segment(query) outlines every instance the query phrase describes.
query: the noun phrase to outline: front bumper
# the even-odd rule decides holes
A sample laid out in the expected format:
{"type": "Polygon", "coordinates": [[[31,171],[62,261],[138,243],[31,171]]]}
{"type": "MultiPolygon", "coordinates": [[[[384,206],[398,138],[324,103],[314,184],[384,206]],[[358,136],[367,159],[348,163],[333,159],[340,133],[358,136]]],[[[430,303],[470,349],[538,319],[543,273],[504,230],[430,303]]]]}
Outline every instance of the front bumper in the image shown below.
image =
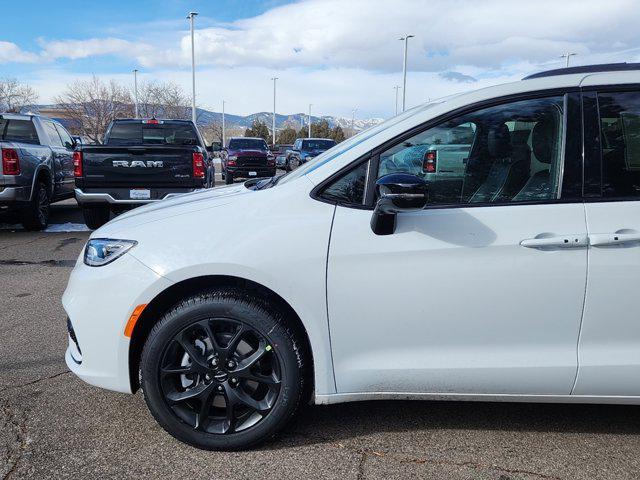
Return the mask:
{"type": "Polygon", "coordinates": [[[247,167],[241,166],[239,167],[227,167],[225,174],[229,174],[236,178],[253,178],[268,177],[272,177],[276,175],[276,166],[268,167],[247,167]],[[255,172],[255,175],[250,175],[251,172],[255,172]]]}
{"type": "Polygon", "coordinates": [[[139,261],[129,252],[112,263],[101,267],[90,267],[85,265],[80,258],[71,274],[68,284],[62,299],[63,306],[71,322],[77,343],[69,335],[69,344],[65,356],[66,364],[71,371],[87,383],[110,390],[127,393],[132,393],[129,371],[129,351],[130,339],[124,336],[124,329],[131,314],[137,305],[148,304],[161,292],[173,283],[154,272],[139,261]]]}
{"type": "Polygon", "coordinates": [[[103,204],[138,205],[151,203],[178,196],[183,194],[192,192],[197,189],[192,188],[169,192],[151,189],[151,199],[135,199],[125,198],[125,195],[129,193],[129,189],[121,189],[111,192],[87,192],[79,188],[75,188],[75,198],[79,204],[103,204]]]}

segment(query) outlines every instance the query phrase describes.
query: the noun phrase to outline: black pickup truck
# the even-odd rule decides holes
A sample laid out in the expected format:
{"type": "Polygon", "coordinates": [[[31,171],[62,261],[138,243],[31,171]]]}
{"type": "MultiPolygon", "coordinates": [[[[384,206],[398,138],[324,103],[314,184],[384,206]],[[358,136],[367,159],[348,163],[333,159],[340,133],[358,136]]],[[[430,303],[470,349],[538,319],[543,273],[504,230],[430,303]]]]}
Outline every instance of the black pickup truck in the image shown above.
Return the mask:
{"type": "Polygon", "coordinates": [[[85,222],[92,229],[98,228],[109,220],[111,211],[115,213],[141,205],[214,185],[214,166],[203,140],[193,122],[184,120],[123,119],[113,121],[108,128],[102,145],[78,147],[74,156],[75,196],[83,211],[85,222]]]}

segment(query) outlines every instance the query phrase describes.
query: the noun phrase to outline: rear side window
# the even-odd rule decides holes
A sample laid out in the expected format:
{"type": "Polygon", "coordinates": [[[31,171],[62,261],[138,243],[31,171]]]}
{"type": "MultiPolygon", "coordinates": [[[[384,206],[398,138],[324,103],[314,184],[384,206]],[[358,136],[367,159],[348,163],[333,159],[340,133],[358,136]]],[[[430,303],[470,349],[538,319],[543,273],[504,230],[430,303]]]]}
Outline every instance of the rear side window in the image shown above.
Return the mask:
{"type": "Polygon", "coordinates": [[[198,145],[198,138],[192,125],[182,123],[178,124],[174,123],[154,124],[132,123],[115,123],[111,129],[107,143],[110,145],[162,145],[193,146],[198,145]]]}
{"type": "Polygon", "coordinates": [[[62,141],[55,126],[53,122],[45,121],[43,124],[46,131],[50,140],[52,146],[57,146],[62,147],[63,145],[62,141]]]}
{"type": "Polygon", "coordinates": [[[14,120],[0,119],[0,131],[2,140],[9,141],[32,144],[40,144],[35,127],[32,121],[28,120],[14,120]]]}
{"type": "Polygon", "coordinates": [[[618,92],[616,93],[599,93],[598,98],[601,132],[602,158],[602,196],[610,198],[640,197],[640,92],[618,92]]]}

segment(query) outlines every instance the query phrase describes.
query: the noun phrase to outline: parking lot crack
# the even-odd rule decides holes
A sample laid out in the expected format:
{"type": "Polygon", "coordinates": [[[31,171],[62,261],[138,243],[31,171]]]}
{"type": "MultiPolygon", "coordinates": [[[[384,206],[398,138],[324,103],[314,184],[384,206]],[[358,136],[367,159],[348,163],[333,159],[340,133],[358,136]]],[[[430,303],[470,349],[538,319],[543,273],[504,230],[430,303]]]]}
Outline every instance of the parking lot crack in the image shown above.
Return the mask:
{"type": "Polygon", "coordinates": [[[379,451],[349,446],[343,443],[334,443],[327,439],[330,444],[337,448],[349,450],[362,455],[359,466],[358,479],[364,478],[364,465],[367,457],[377,457],[402,463],[426,464],[461,467],[477,470],[491,470],[499,473],[513,475],[526,475],[538,478],[544,480],[562,480],[561,477],[523,469],[504,467],[493,464],[484,464],[479,462],[467,461],[457,461],[445,459],[437,459],[409,457],[391,452],[379,451]]]}
{"type": "Polygon", "coordinates": [[[19,463],[27,449],[29,440],[26,421],[26,413],[21,410],[16,410],[6,403],[2,405],[2,423],[6,444],[6,457],[2,472],[2,480],[7,480],[12,477],[16,470],[19,463]]]}
{"type": "Polygon", "coordinates": [[[0,394],[6,391],[24,388],[44,381],[52,379],[71,373],[68,369],[65,371],[56,373],[49,376],[39,378],[22,384],[16,385],[5,386],[5,388],[0,389],[0,394]]]}

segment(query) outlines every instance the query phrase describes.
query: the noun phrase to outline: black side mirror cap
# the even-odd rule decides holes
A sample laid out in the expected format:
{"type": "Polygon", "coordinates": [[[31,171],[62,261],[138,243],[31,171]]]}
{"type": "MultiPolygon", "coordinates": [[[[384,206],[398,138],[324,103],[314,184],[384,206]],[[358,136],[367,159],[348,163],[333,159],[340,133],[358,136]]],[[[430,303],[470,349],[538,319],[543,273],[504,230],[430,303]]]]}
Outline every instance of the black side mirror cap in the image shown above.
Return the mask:
{"type": "Polygon", "coordinates": [[[376,182],[376,188],[378,195],[378,200],[371,219],[371,227],[373,232],[378,235],[386,235],[394,233],[397,213],[420,210],[425,207],[428,201],[428,192],[427,183],[419,176],[407,173],[392,173],[379,178],[376,182]]]}

